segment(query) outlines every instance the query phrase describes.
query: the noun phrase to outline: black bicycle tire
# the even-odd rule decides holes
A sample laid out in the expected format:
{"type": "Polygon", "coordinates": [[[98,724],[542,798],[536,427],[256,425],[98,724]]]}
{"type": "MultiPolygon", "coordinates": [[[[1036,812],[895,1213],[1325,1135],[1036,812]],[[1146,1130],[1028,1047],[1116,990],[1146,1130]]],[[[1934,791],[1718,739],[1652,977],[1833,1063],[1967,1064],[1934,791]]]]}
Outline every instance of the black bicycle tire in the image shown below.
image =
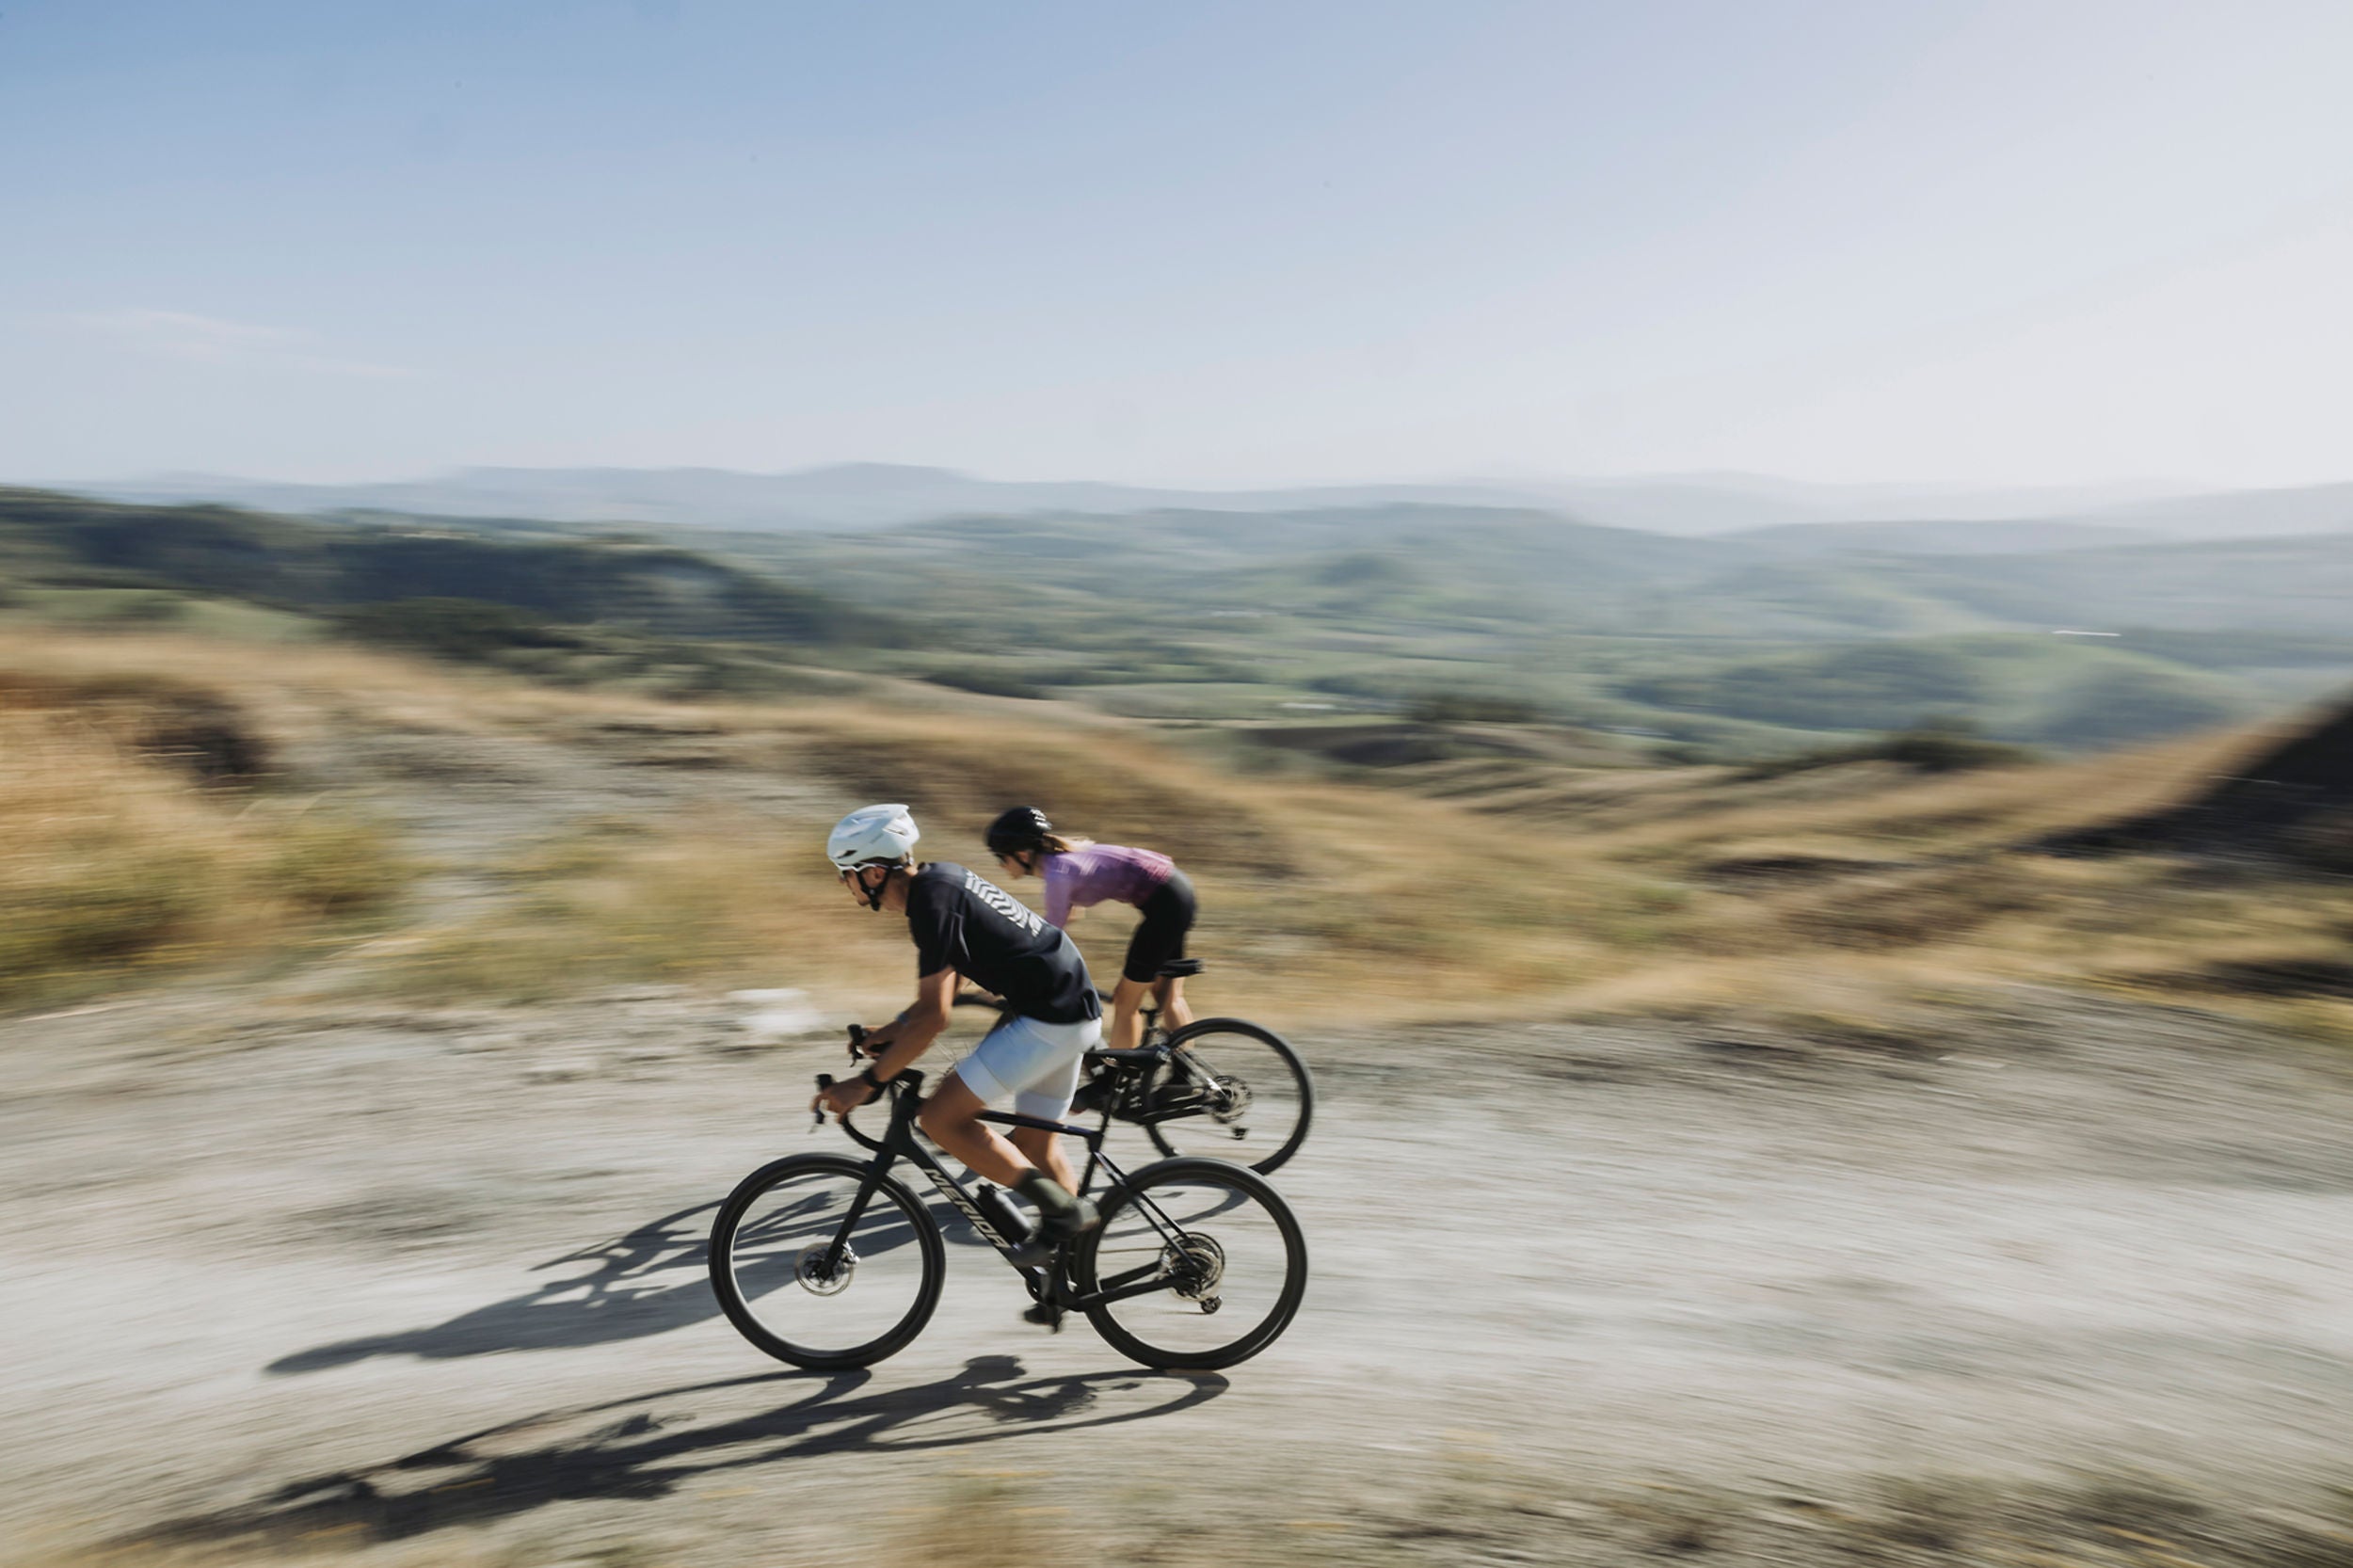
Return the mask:
{"type": "Polygon", "coordinates": [[[1155,1162],[1135,1172],[1111,1191],[1101,1204],[1102,1224],[1082,1237],[1069,1265],[1072,1281],[1082,1294],[1095,1289],[1096,1251],[1121,1206],[1160,1179],[1175,1176],[1227,1182],[1244,1191],[1272,1214],[1285,1240],[1289,1267],[1275,1310],[1247,1335],[1228,1345],[1206,1352],[1171,1352],[1149,1344],[1119,1323],[1112,1314],[1116,1304],[1090,1305],[1083,1309],[1096,1331],[1113,1350],[1142,1365],[1162,1370],[1212,1370],[1230,1367],[1260,1353],[1288,1329],[1304,1299],[1309,1272],[1305,1234],[1294,1214],[1270,1182],[1244,1166],[1206,1157],[1181,1157],[1155,1162]]]}
{"type": "Polygon", "coordinates": [[[837,1369],[868,1366],[901,1352],[920,1335],[936,1310],[943,1289],[946,1268],[945,1247],[937,1221],[909,1189],[886,1175],[877,1186],[876,1198],[888,1197],[907,1217],[921,1254],[923,1276],[916,1300],[894,1326],[872,1341],[835,1352],[798,1347],[765,1329],[742,1297],[729,1264],[729,1249],[735,1230],[752,1202],[792,1172],[823,1169],[863,1181],[871,1162],[833,1154],[801,1153],[773,1160],[744,1178],[718,1208],[708,1245],[708,1267],[712,1288],[728,1319],[748,1342],[777,1360],[810,1369],[837,1369]]]}
{"type": "MultiPolygon", "coordinates": [[[[1304,1143],[1313,1120],[1314,1097],[1312,1075],[1295,1048],[1274,1032],[1246,1020],[1229,1016],[1196,1020],[1169,1034],[1164,1043],[1173,1050],[1198,1037],[1214,1033],[1238,1033],[1247,1035],[1273,1048],[1290,1070],[1299,1094],[1300,1115],[1288,1139],[1266,1158],[1246,1163],[1245,1168],[1268,1176],[1287,1162],[1304,1143]]],[[[1209,1158],[1178,1149],[1162,1136],[1156,1123],[1144,1123],[1144,1129],[1157,1149],[1167,1158],[1209,1158]]]]}

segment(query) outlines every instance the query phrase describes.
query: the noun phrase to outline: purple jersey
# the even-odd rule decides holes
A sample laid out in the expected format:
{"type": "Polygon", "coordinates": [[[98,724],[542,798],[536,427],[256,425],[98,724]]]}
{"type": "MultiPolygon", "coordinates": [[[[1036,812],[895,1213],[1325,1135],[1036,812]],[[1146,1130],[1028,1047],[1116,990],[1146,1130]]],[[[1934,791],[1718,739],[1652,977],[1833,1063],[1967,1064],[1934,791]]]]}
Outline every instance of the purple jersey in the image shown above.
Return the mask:
{"type": "Polygon", "coordinates": [[[1046,856],[1043,869],[1048,922],[1058,927],[1066,925],[1071,909],[1111,901],[1139,905],[1166,882],[1175,867],[1169,856],[1139,848],[1096,844],[1046,856]]]}

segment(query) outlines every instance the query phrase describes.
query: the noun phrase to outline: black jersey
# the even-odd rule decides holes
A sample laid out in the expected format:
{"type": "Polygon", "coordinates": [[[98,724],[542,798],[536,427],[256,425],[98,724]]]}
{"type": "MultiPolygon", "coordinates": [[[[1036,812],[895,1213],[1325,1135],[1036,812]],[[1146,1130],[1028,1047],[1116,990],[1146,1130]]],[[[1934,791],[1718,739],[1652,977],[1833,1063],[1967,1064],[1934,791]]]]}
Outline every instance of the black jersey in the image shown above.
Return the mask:
{"type": "Polygon", "coordinates": [[[1016,1014],[1051,1023],[1073,1023],[1100,1016],[1100,1005],[1081,955],[1066,935],[1002,889],[962,866],[944,862],[922,865],[909,881],[906,910],[911,935],[919,950],[919,976],[952,968],[969,981],[1003,999],[1016,1014]]]}

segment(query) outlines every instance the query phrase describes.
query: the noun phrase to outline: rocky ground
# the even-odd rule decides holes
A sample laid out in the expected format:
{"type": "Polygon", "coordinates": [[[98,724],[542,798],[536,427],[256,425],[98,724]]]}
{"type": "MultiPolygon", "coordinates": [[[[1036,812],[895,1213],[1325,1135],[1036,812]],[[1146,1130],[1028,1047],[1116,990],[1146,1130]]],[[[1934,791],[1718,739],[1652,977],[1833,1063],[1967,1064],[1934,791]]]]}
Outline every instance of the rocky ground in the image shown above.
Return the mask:
{"type": "Polygon", "coordinates": [[[1866,1046],[1697,1025],[1462,1027],[1307,1038],[1325,1104],[1306,1150],[1276,1178],[1309,1228],[1315,1281],[1298,1321],[1264,1356],[1218,1375],[1158,1376],[1122,1363],[1080,1322],[1055,1336],[1019,1321],[1020,1288],[984,1248],[952,1246],[949,1299],[913,1349],[864,1373],[804,1375],[764,1361],[715,1312],[698,1251],[712,1203],[762,1158],[835,1143],[800,1111],[833,1036],[762,1043],[728,997],[651,990],[535,1009],[408,1010],[187,985],[10,1024],[0,1126],[0,1320],[9,1325],[0,1528],[20,1556],[358,1553],[390,1560],[704,1563],[1000,1560],[1068,1548],[1159,1561],[1622,1560],[1659,1552],[1740,1560],[1919,1560],[2352,1563],[2353,1422],[2353,1078],[2340,1060],[2202,1016],[2024,993],[1950,1013],[1945,1031],[1866,1046]]]}

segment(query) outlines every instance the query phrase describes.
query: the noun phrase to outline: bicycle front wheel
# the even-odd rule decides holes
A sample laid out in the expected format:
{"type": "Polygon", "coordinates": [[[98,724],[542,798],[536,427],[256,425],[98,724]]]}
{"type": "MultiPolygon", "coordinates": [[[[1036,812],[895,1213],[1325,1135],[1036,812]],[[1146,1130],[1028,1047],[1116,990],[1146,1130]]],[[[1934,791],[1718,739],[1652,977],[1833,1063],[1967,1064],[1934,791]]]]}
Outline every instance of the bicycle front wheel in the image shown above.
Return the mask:
{"type": "Polygon", "coordinates": [[[947,1265],[937,1223],[905,1188],[886,1176],[872,1176],[870,1163],[840,1156],[803,1153],[774,1161],[747,1176],[722,1205],[712,1228],[708,1259],[713,1289],[726,1314],[746,1339],[767,1353],[795,1366],[824,1369],[866,1366],[903,1350],[920,1332],[937,1304],[947,1265]]]}
{"type": "Polygon", "coordinates": [[[1089,1320],[1111,1347],[1145,1366],[1165,1369],[1212,1369],[1231,1366],[1262,1352],[1286,1330],[1302,1302],[1308,1273],[1305,1242],[1297,1220],[1270,1184],[1246,1169],[1215,1159],[1170,1159],[1146,1167],[1112,1191],[1104,1202],[1101,1226],[1082,1239],[1070,1269],[1080,1294],[1105,1293],[1118,1298],[1086,1306],[1089,1320]]]}
{"type": "Polygon", "coordinates": [[[1269,1175],[1295,1154],[1307,1134],[1313,1112],[1313,1089],[1308,1071],[1295,1050],[1274,1032],[1241,1019],[1214,1018],[1194,1022],[1168,1037],[1169,1061],[1155,1076],[1135,1116],[1162,1155],[1225,1158],[1269,1175]]]}

